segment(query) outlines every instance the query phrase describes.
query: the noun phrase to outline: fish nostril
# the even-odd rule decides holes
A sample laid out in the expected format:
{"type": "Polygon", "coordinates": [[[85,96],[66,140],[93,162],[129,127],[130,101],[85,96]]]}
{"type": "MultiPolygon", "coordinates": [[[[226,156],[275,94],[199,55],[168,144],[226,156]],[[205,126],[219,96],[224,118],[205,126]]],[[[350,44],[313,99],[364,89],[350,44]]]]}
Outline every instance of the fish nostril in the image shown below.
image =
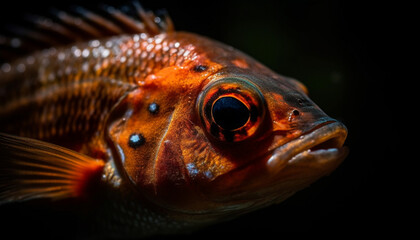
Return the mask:
{"type": "Polygon", "coordinates": [[[302,106],[304,103],[305,102],[301,99],[298,99],[297,101],[300,106],[302,106]]]}
{"type": "Polygon", "coordinates": [[[295,109],[293,110],[290,112],[289,111],[288,117],[289,115],[288,120],[290,122],[291,122],[295,120],[297,116],[298,117],[300,115],[300,111],[299,111],[295,109]]]}

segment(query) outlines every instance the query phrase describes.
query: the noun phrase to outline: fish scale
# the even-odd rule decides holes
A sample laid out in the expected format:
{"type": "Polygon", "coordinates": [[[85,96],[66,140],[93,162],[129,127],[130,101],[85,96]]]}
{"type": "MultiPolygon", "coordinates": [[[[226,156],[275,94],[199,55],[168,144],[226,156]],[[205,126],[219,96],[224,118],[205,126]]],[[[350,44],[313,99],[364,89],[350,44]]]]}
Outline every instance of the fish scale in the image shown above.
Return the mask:
{"type": "MultiPolygon", "coordinates": [[[[20,61],[11,64],[10,70],[0,75],[2,82],[15,83],[23,79],[30,83],[27,88],[15,93],[6,87],[6,94],[2,95],[3,105],[0,115],[7,116],[7,122],[13,122],[12,119],[26,119],[18,109],[32,108],[34,116],[25,111],[25,116],[29,116],[29,120],[24,125],[30,128],[34,125],[38,125],[40,130],[35,131],[17,126],[20,134],[41,139],[48,139],[62,136],[83,130],[90,132],[100,131],[103,129],[95,129],[104,118],[112,106],[127,92],[143,81],[150,74],[162,68],[181,63],[189,55],[178,55],[185,52],[182,47],[176,39],[172,39],[165,34],[152,37],[142,34],[94,41],[72,46],[70,48],[52,49],[35,54],[35,59],[43,59],[42,61],[30,64],[20,61]],[[94,116],[91,111],[87,111],[82,106],[83,102],[89,102],[103,112],[94,112],[102,116],[94,116]],[[54,105],[55,107],[46,111],[43,105],[54,105]],[[25,71],[18,71],[17,66],[24,65],[25,71]],[[173,51],[176,45],[180,50],[173,51]],[[61,122],[57,128],[56,122],[61,122]],[[63,74],[63,65],[66,69],[63,74]],[[94,52],[100,52],[97,54],[90,54],[94,52]],[[41,109],[42,114],[38,114],[41,109]]],[[[14,126],[8,125],[7,132],[16,133],[14,126]]]]}
{"type": "MultiPolygon", "coordinates": [[[[307,95],[307,88],[297,80],[277,74],[249,56],[230,46],[192,33],[176,32],[169,17],[161,18],[143,8],[134,0],[131,8],[138,17],[131,17],[116,8],[104,7],[107,18],[82,8],[77,8],[77,16],[60,11],[56,13],[57,23],[33,20],[42,31],[19,32],[48,46],[44,49],[35,47],[29,55],[11,60],[0,67],[0,154],[3,158],[0,162],[0,205],[36,199],[62,201],[78,204],[81,212],[79,217],[95,227],[95,235],[127,236],[134,237],[187,232],[214,223],[227,220],[283,200],[334,170],[347,155],[347,148],[343,146],[348,131],[343,124],[325,114],[307,95]],[[54,46],[60,33],[68,45],[54,46]],[[77,43],[67,36],[79,32],[77,43]]],[[[16,38],[12,45],[31,46],[24,39],[16,38]]],[[[0,42],[7,43],[11,39],[5,38],[0,42]]]]}

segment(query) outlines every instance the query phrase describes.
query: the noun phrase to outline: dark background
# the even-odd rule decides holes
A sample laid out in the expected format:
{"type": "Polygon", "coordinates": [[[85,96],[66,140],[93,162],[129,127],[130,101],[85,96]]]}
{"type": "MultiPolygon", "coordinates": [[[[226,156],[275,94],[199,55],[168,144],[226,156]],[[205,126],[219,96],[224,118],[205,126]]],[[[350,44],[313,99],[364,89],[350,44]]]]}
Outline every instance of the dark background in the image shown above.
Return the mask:
{"type": "MultiPolygon", "coordinates": [[[[361,234],[366,233],[385,234],[401,230],[395,225],[403,220],[394,215],[399,207],[391,199],[401,191],[393,180],[394,175],[387,168],[392,166],[389,160],[397,151],[394,138],[396,119],[389,111],[395,111],[393,104],[395,96],[390,90],[403,80],[393,76],[396,49],[400,46],[401,30],[398,19],[404,12],[401,5],[347,1],[298,0],[278,1],[260,1],[140,1],[144,7],[154,10],[165,8],[173,19],[176,29],[201,34],[228,44],[248,54],[279,73],[300,80],[308,87],[311,98],[329,115],[340,120],[348,127],[349,135],[346,144],[350,150],[349,156],[335,172],[295,195],[281,204],[257,211],[234,220],[209,227],[198,232],[184,237],[192,239],[204,236],[223,237],[227,235],[242,238],[264,234],[280,239],[285,232],[319,232],[329,236],[335,236],[332,231],[338,230],[341,236],[352,233],[361,234]]],[[[22,13],[44,13],[52,6],[64,9],[70,5],[87,5],[80,1],[65,1],[51,3],[40,0],[32,3],[15,2],[1,8],[0,19],[4,25],[20,21],[22,13]]],[[[120,6],[118,2],[112,5],[120,6]]]]}

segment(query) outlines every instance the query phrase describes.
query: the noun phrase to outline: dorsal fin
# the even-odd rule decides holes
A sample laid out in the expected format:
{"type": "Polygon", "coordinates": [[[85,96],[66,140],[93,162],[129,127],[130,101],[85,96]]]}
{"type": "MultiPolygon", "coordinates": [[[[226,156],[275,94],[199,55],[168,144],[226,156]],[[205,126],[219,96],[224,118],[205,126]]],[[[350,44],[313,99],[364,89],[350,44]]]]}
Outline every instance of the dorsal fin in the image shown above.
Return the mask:
{"type": "Polygon", "coordinates": [[[68,11],[52,9],[49,16],[26,15],[25,19],[28,26],[20,26],[12,25],[6,26],[5,32],[0,34],[0,62],[10,61],[14,58],[29,54],[34,51],[52,47],[56,47],[73,43],[73,42],[86,41],[124,34],[146,33],[152,36],[161,33],[174,31],[174,27],[171,19],[165,11],[161,11],[159,16],[151,11],[147,11],[136,1],[132,1],[131,4],[118,8],[111,6],[103,5],[94,10],[90,10],[81,6],[75,7],[68,11]]]}

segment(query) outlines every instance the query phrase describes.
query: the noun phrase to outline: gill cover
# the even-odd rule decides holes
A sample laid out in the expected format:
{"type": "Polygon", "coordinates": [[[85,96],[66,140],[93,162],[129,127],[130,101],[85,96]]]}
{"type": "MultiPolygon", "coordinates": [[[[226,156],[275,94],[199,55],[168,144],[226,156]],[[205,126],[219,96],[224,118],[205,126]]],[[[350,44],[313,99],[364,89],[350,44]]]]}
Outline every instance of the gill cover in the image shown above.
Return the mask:
{"type": "Polygon", "coordinates": [[[247,148],[257,154],[261,145],[256,145],[248,140],[252,139],[261,131],[266,114],[266,104],[260,89],[249,80],[241,76],[227,77],[223,75],[211,80],[203,89],[197,87],[189,92],[172,87],[167,89],[137,89],[131,92],[113,109],[108,121],[106,135],[114,156],[117,169],[126,181],[133,185],[142,198],[149,202],[174,211],[190,213],[211,210],[220,207],[224,207],[224,203],[214,203],[212,199],[203,194],[203,187],[218,177],[234,169],[240,165],[245,164],[249,153],[237,150],[244,146],[255,145],[247,148]],[[188,100],[195,97],[194,102],[188,100]],[[153,111],[158,107],[158,112],[153,111]]]}

